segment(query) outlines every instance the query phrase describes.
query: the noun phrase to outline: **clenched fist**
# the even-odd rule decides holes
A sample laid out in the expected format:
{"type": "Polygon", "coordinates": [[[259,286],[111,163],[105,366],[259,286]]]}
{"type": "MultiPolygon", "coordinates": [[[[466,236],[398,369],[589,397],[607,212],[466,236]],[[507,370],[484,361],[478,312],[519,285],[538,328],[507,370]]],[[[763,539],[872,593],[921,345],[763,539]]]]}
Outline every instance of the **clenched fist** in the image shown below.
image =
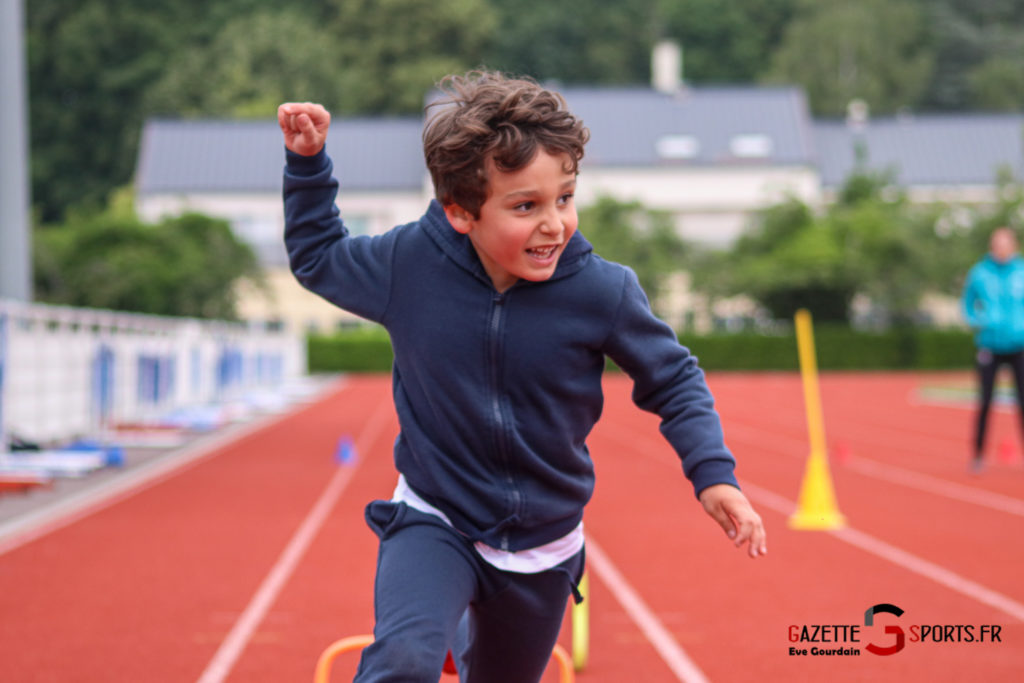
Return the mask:
{"type": "Polygon", "coordinates": [[[312,156],[318,153],[324,146],[328,131],[330,120],[330,114],[322,105],[306,102],[304,103],[284,103],[278,109],[278,122],[284,135],[286,148],[298,154],[305,156],[312,156]]]}

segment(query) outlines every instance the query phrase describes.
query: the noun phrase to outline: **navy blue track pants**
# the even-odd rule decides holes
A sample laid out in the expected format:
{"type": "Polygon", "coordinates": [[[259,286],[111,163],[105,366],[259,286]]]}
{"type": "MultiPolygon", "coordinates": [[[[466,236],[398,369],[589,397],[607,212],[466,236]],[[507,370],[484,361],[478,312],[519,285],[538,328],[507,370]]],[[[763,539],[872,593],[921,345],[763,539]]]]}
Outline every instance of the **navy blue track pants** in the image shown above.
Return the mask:
{"type": "Polygon", "coordinates": [[[364,650],[354,683],[438,683],[447,651],[454,651],[461,683],[530,683],[541,678],[559,634],[568,599],[583,573],[583,551],[556,568],[533,575],[502,571],[487,563],[474,551],[473,543],[433,515],[422,513],[402,503],[375,501],[366,507],[366,521],[380,539],[375,592],[375,642],[364,650]]]}

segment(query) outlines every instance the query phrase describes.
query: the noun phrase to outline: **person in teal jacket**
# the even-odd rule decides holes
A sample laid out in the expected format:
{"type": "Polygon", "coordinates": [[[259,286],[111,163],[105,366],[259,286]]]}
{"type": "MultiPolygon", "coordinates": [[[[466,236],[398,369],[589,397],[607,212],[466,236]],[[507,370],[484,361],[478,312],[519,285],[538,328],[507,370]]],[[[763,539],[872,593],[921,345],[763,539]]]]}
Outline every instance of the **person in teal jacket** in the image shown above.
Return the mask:
{"type": "Polygon", "coordinates": [[[979,403],[971,468],[974,472],[981,471],[988,415],[998,370],[1004,363],[1013,370],[1022,422],[1024,427],[1024,259],[1019,255],[1016,235],[1009,227],[1000,227],[991,234],[989,253],[969,271],[964,288],[962,300],[966,320],[975,333],[979,382],[979,403]]]}

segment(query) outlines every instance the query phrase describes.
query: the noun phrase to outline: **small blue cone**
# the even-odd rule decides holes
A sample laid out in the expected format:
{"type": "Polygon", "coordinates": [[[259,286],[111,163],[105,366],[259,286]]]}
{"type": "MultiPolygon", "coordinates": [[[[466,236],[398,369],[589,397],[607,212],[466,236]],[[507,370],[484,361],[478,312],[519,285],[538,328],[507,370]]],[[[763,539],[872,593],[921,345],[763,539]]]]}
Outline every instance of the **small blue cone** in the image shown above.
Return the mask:
{"type": "Polygon", "coordinates": [[[350,465],[354,463],[356,459],[356,451],[352,438],[346,435],[341,437],[339,441],[336,453],[336,461],[342,465],[350,465]]]}
{"type": "Polygon", "coordinates": [[[105,445],[98,441],[93,439],[83,438],[74,441],[61,449],[62,450],[76,452],[103,452],[105,465],[113,467],[121,467],[124,463],[124,457],[123,450],[120,446],[114,445],[105,445]]]}
{"type": "Polygon", "coordinates": [[[106,465],[110,467],[119,467],[123,466],[125,462],[123,448],[119,446],[108,446],[105,448],[106,460],[106,465]]]}

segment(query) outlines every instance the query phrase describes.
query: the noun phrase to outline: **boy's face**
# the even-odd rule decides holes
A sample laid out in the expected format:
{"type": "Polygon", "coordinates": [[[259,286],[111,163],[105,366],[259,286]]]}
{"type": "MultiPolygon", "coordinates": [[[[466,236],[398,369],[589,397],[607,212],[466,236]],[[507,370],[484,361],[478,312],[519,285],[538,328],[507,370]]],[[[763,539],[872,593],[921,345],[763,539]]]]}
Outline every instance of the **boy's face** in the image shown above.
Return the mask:
{"type": "Polygon", "coordinates": [[[576,230],[578,219],[573,199],[576,183],[576,175],[565,170],[568,159],[563,155],[552,155],[541,149],[532,161],[517,171],[501,172],[490,158],[486,163],[490,194],[481,206],[478,219],[455,204],[444,207],[449,220],[458,232],[468,235],[497,292],[504,292],[518,280],[543,281],[552,276],[566,245],[576,230]]]}

